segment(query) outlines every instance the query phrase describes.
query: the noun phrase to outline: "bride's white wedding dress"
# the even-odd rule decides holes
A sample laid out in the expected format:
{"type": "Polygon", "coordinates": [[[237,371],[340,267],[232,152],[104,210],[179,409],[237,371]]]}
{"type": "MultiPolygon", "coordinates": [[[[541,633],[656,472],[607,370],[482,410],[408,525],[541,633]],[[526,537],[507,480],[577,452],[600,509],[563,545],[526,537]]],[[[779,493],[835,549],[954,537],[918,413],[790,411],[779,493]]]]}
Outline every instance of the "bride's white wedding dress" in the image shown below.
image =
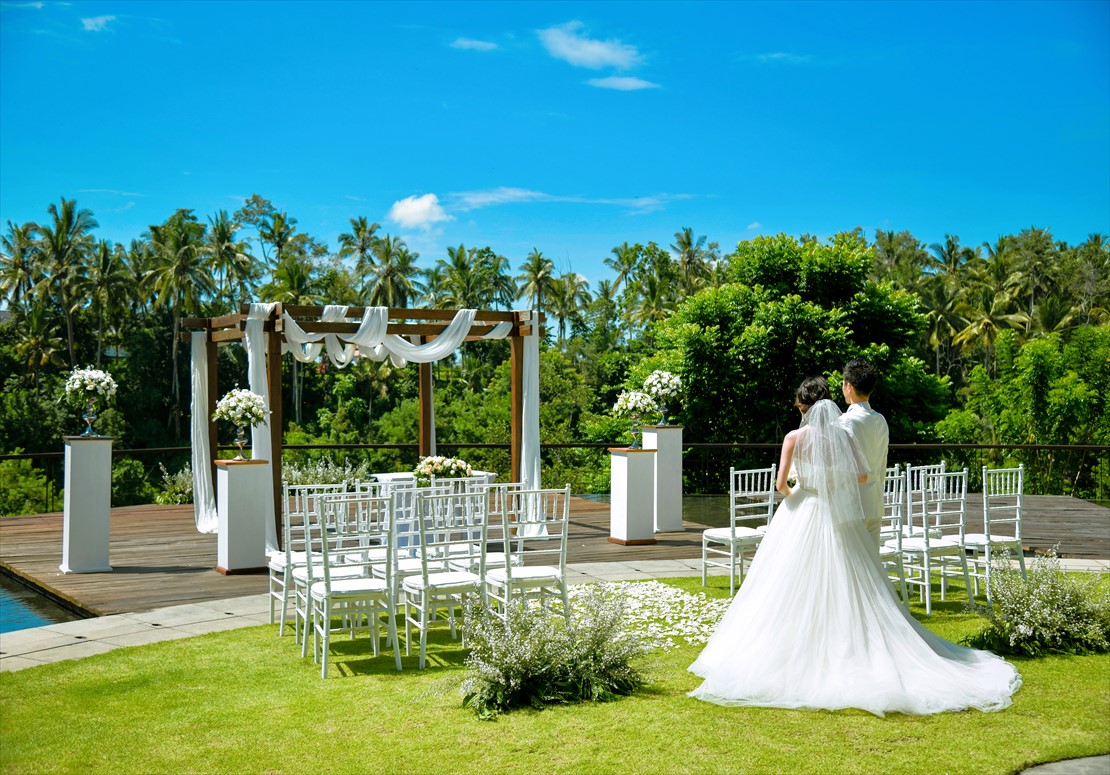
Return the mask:
{"type": "Polygon", "coordinates": [[[793,461],[799,484],[779,506],[745,580],[710,641],[689,670],[705,679],[689,696],[724,705],[825,709],[859,708],[881,716],[887,712],[926,714],[970,708],[988,711],[1007,707],[1022,681],[1015,668],[992,653],[960,647],[933,634],[914,619],[897,600],[859,509],[855,473],[860,463],[843,460],[847,435],[833,426],[841,411],[830,401],[820,401],[809,410],[799,432],[793,461]]]}

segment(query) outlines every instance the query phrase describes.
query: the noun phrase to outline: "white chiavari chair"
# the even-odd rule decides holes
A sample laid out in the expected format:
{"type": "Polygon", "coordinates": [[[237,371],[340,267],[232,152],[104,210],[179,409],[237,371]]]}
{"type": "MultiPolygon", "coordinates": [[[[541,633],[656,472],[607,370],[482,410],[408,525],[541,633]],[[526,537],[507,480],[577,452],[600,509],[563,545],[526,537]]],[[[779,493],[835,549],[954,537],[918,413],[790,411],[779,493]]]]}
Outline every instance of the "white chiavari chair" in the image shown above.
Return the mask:
{"type": "Polygon", "coordinates": [[[979,579],[983,580],[988,603],[992,602],[991,579],[991,554],[1008,549],[1017,560],[1023,577],[1026,577],[1021,531],[1024,479],[1024,464],[1014,468],[988,469],[985,465],[982,470],[982,492],[984,532],[965,534],[965,545],[972,554],[971,563],[976,592],[979,587],[979,579]]]}
{"type": "Polygon", "coordinates": [[[750,563],[764,535],[758,526],[770,524],[774,512],[777,463],[768,468],[741,470],[730,468],[729,527],[713,528],[703,531],[702,544],[702,585],[706,586],[708,569],[714,567],[728,569],[730,577],[730,594],[734,594],[737,578],[742,584],[746,564],[750,563]],[[711,558],[727,558],[727,562],[720,559],[711,558]]]}

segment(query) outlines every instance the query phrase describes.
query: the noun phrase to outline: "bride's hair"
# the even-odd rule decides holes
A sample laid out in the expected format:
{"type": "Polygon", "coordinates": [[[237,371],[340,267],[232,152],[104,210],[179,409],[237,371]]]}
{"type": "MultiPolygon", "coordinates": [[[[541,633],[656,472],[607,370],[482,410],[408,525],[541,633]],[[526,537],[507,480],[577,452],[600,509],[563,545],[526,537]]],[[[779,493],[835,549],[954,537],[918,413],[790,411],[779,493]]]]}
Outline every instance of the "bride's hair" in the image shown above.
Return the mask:
{"type": "Polygon", "coordinates": [[[802,406],[810,407],[818,401],[824,399],[828,399],[831,397],[828,384],[824,377],[818,377],[806,378],[797,389],[795,399],[797,405],[802,406]]]}

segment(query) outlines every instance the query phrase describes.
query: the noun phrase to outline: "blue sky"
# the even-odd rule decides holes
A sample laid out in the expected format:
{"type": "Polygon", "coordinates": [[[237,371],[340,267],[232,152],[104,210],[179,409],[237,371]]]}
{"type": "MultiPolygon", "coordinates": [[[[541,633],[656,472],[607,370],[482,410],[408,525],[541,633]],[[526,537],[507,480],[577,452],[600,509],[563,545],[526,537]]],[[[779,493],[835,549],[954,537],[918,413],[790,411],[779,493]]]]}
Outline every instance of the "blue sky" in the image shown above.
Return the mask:
{"type": "Polygon", "coordinates": [[[101,238],[127,242],[181,208],[192,208],[203,219],[258,192],[299,220],[298,227],[333,247],[353,216],[364,215],[407,241],[428,267],[451,245],[490,246],[518,266],[532,247],[592,282],[611,276],[602,261],[622,241],[667,244],[686,225],[730,251],[739,240],[778,232],[826,235],[850,228],[908,230],[930,244],[952,233],[971,246],[1037,225],[1074,244],[1093,232],[1110,233],[1110,2],[742,3],[563,2],[517,3],[48,2],[1,0],[0,5],[0,223],[46,219],[46,206],[64,196],[93,211],[101,238]]]}

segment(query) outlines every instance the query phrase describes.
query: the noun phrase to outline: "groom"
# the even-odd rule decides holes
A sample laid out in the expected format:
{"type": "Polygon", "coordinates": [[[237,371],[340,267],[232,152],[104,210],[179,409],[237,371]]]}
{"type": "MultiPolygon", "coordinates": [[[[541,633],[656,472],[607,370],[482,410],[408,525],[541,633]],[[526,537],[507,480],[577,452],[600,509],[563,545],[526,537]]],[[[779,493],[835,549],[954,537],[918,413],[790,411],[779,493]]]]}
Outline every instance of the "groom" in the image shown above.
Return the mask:
{"type": "Polygon", "coordinates": [[[869,398],[878,381],[878,372],[870,362],[864,359],[854,359],[846,364],[843,371],[842,393],[849,406],[841,419],[843,425],[857,442],[870,468],[867,481],[859,486],[865,522],[874,539],[877,549],[880,544],[880,528],[884,509],[883,500],[884,481],[887,464],[889,433],[885,418],[870,407],[869,398]]]}

